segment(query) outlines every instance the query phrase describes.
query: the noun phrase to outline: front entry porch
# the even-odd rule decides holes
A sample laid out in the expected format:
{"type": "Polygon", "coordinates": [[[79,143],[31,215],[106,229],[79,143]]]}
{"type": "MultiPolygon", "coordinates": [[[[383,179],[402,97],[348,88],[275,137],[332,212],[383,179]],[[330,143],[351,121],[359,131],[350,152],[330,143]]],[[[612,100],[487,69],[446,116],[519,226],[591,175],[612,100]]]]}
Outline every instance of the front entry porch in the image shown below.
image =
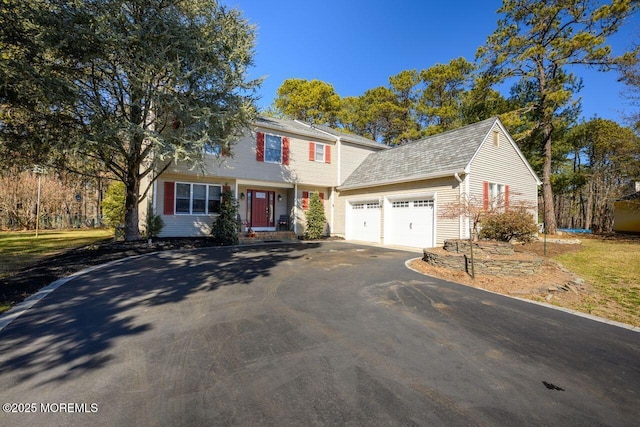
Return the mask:
{"type": "Polygon", "coordinates": [[[252,189],[247,189],[247,216],[249,229],[256,231],[268,231],[275,230],[275,191],[252,189]]]}
{"type": "Polygon", "coordinates": [[[257,232],[265,232],[288,231],[293,229],[292,213],[294,205],[295,196],[293,188],[285,188],[277,186],[262,186],[257,183],[238,183],[237,189],[239,196],[239,212],[242,223],[241,231],[246,233],[250,231],[257,232]]]}

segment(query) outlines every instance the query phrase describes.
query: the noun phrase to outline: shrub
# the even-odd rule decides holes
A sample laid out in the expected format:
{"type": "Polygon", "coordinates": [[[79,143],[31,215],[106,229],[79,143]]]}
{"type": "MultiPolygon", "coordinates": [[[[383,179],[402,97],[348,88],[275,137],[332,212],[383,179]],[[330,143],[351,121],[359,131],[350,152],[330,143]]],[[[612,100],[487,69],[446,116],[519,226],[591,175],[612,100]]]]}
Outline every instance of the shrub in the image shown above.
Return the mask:
{"type": "Polygon", "coordinates": [[[537,226],[531,214],[525,209],[511,209],[504,212],[491,214],[482,220],[482,228],[480,232],[480,238],[509,242],[514,239],[526,243],[531,241],[537,234],[537,226]]]}
{"type": "Polygon", "coordinates": [[[227,190],[222,193],[220,209],[220,214],[215,220],[213,224],[211,233],[215,241],[223,245],[236,245],[239,243],[238,234],[238,225],[237,221],[238,209],[238,203],[230,190],[227,190]]]}
{"type": "Polygon", "coordinates": [[[151,239],[157,237],[164,226],[164,222],[160,216],[153,213],[153,210],[149,207],[145,220],[143,235],[144,239],[151,239]]]}
{"type": "Polygon", "coordinates": [[[326,218],[325,216],[323,203],[318,194],[319,193],[312,193],[309,202],[309,208],[306,215],[306,227],[304,237],[309,240],[314,240],[319,239],[324,235],[325,231],[326,218]]]}
{"type": "Polygon", "coordinates": [[[120,181],[112,181],[107,188],[105,197],[102,203],[102,210],[105,224],[110,227],[115,227],[116,225],[124,223],[125,215],[125,205],[126,191],[125,184],[120,181]]]}

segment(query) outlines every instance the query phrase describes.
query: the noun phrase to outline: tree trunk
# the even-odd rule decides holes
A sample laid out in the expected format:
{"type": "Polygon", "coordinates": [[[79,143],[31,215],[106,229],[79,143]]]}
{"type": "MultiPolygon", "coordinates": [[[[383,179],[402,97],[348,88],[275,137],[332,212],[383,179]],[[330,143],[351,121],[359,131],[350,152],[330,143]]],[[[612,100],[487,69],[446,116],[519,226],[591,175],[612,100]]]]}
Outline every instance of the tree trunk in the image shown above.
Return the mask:
{"type": "Polygon", "coordinates": [[[588,189],[586,205],[585,225],[585,229],[592,230],[593,214],[593,185],[592,178],[590,178],[588,184],[588,189]]]}
{"type": "Polygon", "coordinates": [[[102,218],[101,212],[102,208],[102,181],[101,177],[96,177],[96,204],[95,223],[95,227],[100,227],[102,224],[101,218],[102,218]]]}
{"type": "Polygon", "coordinates": [[[133,173],[134,176],[129,176],[126,185],[125,212],[125,241],[132,241],[141,239],[139,228],[138,202],[140,183],[137,174],[133,173]]]}
{"type": "Polygon", "coordinates": [[[557,226],[555,212],[553,192],[551,184],[552,168],[552,141],[551,134],[553,130],[553,126],[550,122],[545,125],[543,134],[544,138],[544,153],[543,176],[543,197],[544,213],[545,229],[548,234],[555,234],[557,231],[557,226]]]}

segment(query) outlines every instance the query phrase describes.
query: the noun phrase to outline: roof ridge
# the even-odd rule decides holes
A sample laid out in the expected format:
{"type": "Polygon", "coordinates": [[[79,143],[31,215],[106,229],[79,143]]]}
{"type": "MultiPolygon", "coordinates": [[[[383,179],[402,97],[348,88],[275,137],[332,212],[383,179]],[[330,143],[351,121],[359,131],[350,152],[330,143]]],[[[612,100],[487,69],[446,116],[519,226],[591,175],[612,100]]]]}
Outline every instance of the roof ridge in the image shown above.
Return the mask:
{"type": "Polygon", "coordinates": [[[465,125],[459,128],[451,129],[435,134],[424,137],[416,140],[408,141],[407,143],[398,145],[397,147],[420,142],[437,137],[444,136],[455,132],[462,131],[468,128],[473,127],[479,127],[486,122],[490,121],[495,122],[498,118],[497,116],[493,116],[478,122],[465,125]]]}

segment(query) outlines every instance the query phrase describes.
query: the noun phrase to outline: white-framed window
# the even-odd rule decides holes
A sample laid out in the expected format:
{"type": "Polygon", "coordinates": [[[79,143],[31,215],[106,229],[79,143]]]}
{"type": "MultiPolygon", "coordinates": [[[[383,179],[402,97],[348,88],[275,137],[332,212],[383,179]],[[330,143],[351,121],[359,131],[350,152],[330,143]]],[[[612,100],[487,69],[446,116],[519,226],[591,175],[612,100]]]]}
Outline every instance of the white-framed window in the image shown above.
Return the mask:
{"type": "Polygon", "coordinates": [[[266,134],[265,139],[264,160],[265,162],[281,164],[282,162],[282,150],[283,146],[282,141],[282,137],[270,134],[266,134]]]}
{"type": "Polygon", "coordinates": [[[218,185],[213,185],[193,183],[183,183],[177,182],[175,192],[175,213],[185,215],[206,215],[220,213],[220,204],[222,187],[218,185]]]}
{"type": "Polygon", "coordinates": [[[315,161],[318,162],[325,162],[325,145],[316,143],[315,146],[315,161]]]}
{"type": "Polygon", "coordinates": [[[489,196],[491,205],[495,208],[503,202],[504,202],[505,185],[503,184],[493,183],[489,182],[489,196]]]}

